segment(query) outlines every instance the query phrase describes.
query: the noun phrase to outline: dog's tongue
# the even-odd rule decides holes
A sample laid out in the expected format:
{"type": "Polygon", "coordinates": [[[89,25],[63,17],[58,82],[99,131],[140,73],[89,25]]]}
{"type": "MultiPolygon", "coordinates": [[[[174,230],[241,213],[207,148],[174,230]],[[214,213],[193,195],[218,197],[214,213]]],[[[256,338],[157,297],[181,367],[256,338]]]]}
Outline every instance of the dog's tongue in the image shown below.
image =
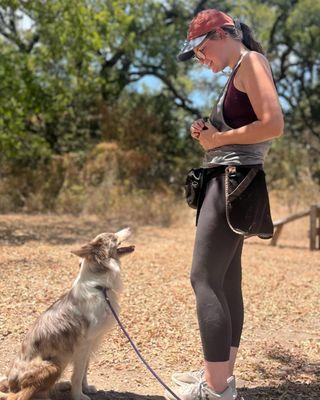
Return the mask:
{"type": "Polygon", "coordinates": [[[133,245],[129,246],[121,247],[118,247],[117,252],[120,254],[133,252],[135,250],[135,246],[133,245]]]}

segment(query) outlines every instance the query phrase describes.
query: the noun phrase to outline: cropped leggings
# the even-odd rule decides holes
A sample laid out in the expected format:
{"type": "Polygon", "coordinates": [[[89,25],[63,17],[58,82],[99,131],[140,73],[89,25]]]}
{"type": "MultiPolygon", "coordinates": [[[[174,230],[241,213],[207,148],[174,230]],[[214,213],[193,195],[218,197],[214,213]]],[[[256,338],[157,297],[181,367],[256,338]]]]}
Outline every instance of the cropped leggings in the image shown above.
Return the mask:
{"type": "Polygon", "coordinates": [[[208,182],[203,203],[200,212],[197,226],[190,279],[196,298],[197,315],[204,357],[206,361],[216,362],[229,360],[230,352],[230,346],[239,347],[240,340],[243,324],[244,314],[241,284],[242,279],[241,262],[241,256],[243,244],[243,237],[231,230],[227,222],[225,212],[224,175],[220,175],[213,178],[208,182]]]}

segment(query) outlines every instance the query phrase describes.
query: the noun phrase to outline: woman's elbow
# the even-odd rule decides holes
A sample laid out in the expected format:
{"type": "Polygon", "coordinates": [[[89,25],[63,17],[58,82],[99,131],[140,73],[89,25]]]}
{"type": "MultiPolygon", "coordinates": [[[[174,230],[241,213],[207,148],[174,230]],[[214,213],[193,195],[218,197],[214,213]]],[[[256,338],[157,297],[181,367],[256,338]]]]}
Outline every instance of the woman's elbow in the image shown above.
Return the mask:
{"type": "Polygon", "coordinates": [[[279,137],[283,135],[284,133],[284,127],[285,127],[283,115],[280,115],[272,118],[271,127],[270,127],[272,132],[273,132],[274,137],[279,137]]]}

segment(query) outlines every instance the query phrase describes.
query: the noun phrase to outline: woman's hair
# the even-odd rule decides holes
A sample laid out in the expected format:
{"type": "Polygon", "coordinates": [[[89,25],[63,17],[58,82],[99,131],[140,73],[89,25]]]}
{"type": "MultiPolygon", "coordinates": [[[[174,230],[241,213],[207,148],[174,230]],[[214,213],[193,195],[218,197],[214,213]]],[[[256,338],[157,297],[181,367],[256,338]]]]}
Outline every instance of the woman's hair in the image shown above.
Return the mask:
{"type": "MultiPolygon", "coordinates": [[[[241,22],[240,21],[241,31],[234,26],[223,26],[221,27],[225,32],[229,34],[231,38],[242,41],[243,44],[250,50],[258,52],[264,55],[266,55],[265,54],[261,45],[261,44],[254,39],[251,29],[245,24],[241,22]]],[[[207,36],[209,38],[216,39],[220,38],[217,32],[214,31],[207,36]]]]}
{"type": "MultiPolygon", "coordinates": [[[[241,31],[234,26],[223,26],[221,27],[225,32],[229,34],[231,38],[241,41],[249,50],[258,52],[264,55],[266,55],[260,43],[254,39],[251,29],[247,25],[242,22],[240,22],[241,31]]],[[[220,39],[219,33],[213,30],[213,31],[209,33],[207,37],[211,39],[220,39]]],[[[271,72],[273,80],[277,93],[278,91],[271,65],[270,66],[271,72]]]]}

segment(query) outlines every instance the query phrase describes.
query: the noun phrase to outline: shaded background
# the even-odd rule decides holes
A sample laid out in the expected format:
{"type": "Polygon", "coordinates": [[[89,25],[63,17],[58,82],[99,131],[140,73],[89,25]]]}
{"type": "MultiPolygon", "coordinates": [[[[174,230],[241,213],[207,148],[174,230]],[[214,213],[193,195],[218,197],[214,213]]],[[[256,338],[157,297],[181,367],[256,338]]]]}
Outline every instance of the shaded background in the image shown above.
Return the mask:
{"type": "Polygon", "coordinates": [[[280,199],[293,208],[305,202],[312,202],[319,198],[320,168],[320,106],[319,87],[320,47],[320,3],[309,0],[247,1],[151,1],[147,0],[109,1],[72,0],[36,1],[2,0],[0,8],[0,212],[29,212],[116,213],[121,209],[128,213],[143,207],[143,212],[136,214],[140,219],[170,223],[170,203],[183,198],[184,177],[188,169],[200,164],[203,151],[199,144],[191,139],[189,129],[193,120],[209,113],[230,70],[216,74],[193,62],[177,63],[176,56],[186,36],[188,24],[196,13],[205,8],[218,8],[240,19],[251,27],[256,37],[261,43],[273,70],[286,123],[284,135],[274,141],[265,163],[270,190],[276,191],[280,199]]]}

